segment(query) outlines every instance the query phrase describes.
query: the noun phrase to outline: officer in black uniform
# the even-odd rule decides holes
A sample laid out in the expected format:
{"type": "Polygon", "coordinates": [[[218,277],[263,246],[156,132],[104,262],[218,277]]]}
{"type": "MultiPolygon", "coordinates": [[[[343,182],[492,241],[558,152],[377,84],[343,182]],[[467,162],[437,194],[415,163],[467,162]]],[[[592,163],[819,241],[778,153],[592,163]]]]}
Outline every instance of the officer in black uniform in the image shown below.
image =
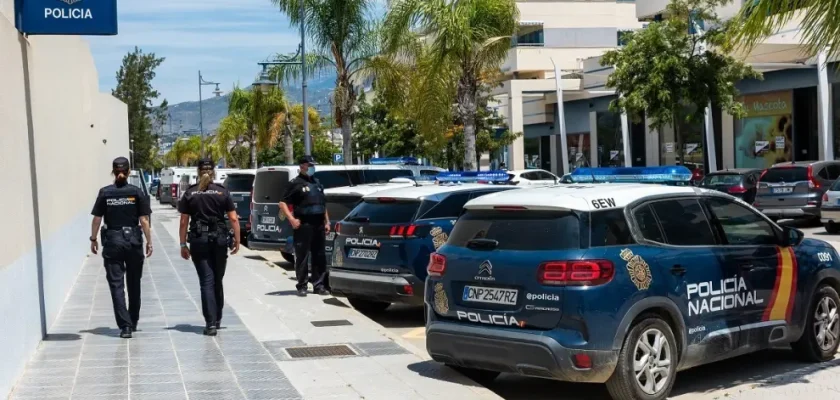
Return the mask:
{"type": "Polygon", "coordinates": [[[229,247],[235,255],[240,248],[240,231],[237,214],[230,194],[226,188],[213,182],[215,177],[214,164],[210,159],[199,160],[198,167],[199,182],[187,189],[178,204],[178,209],[181,214],[179,234],[180,238],[181,254],[184,259],[192,259],[198,275],[201,291],[202,309],[206,324],[203,334],[214,337],[221,325],[222,311],[224,304],[224,297],[222,281],[225,273],[229,247]],[[232,235],[226,225],[225,214],[229,219],[234,231],[232,235]],[[187,230],[189,226],[189,240],[187,230]]]}
{"type": "Polygon", "coordinates": [[[115,177],[115,183],[100,189],[92,211],[93,218],[90,237],[92,254],[98,254],[97,233],[104,217],[105,226],[101,229],[102,252],[116,320],[122,338],[131,338],[139,320],[141,301],[141,281],[144,259],[142,234],[146,241],[145,257],[151,256],[153,250],[149,220],[151,212],[148,196],[139,188],[127,183],[130,170],[129,161],[122,156],[112,162],[112,171],[115,177]],[[127,309],[125,300],[126,279],[129,302],[127,309]]]}
{"type": "Polygon", "coordinates": [[[299,159],[300,172],[298,176],[291,181],[279,206],[282,213],[290,222],[294,230],[295,264],[298,296],[306,296],[309,278],[309,259],[311,254],[312,275],[311,280],[315,294],[328,295],[325,247],[325,237],[330,229],[329,219],[326,208],[326,200],[323,187],[314,176],[315,170],[315,160],[310,156],[305,156],[299,159]],[[293,206],[293,214],[290,210],[289,206],[293,206]]]}

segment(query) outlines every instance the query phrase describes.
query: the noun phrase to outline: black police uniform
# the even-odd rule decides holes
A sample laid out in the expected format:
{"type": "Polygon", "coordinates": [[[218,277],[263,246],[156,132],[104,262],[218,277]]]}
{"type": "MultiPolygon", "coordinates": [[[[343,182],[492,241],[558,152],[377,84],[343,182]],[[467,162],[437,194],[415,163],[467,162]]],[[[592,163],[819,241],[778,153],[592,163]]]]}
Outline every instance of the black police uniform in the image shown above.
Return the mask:
{"type": "Polygon", "coordinates": [[[229,246],[231,238],[226,223],[225,216],[228,212],[236,210],[231,196],[227,189],[220,185],[211,183],[205,191],[201,191],[197,183],[186,190],[178,205],[178,212],[190,215],[190,227],[188,237],[191,257],[197,272],[200,285],[202,308],[207,328],[214,326],[218,327],[222,318],[222,310],[224,305],[223,278],[225,273],[229,246]]]}
{"type": "Polygon", "coordinates": [[[126,183],[109,185],[100,190],[91,214],[97,217],[103,217],[105,225],[101,230],[102,252],[117,325],[120,329],[135,328],[139,319],[141,303],[141,281],[144,259],[142,231],[139,226],[139,217],[151,215],[149,200],[139,187],[126,183]],[[127,309],[125,296],[126,280],[129,301],[127,309]]]}
{"type": "Polygon", "coordinates": [[[293,216],[301,221],[300,227],[294,231],[295,265],[298,290],[306,290],[309,279],[308,273],[310,257],[311,255],[312,276],[311,280],[315,292],[328,289],[326,265],[325,244],[325,225],[326,199],[323,187],[317,179],[304,174],[300,174],[290,182],[282,201],[293,206],[293,216]]]}

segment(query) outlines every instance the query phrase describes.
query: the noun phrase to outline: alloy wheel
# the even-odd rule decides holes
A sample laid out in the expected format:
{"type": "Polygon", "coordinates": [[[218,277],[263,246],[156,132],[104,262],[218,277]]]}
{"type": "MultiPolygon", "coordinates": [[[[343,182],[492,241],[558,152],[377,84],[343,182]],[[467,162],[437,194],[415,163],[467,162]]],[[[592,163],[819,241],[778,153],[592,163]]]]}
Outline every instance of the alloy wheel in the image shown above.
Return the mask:
{"type": "Polygon", "coordinates": [[[637,384],[647,395],[655,395],[667,386],[670,375],[672,358],[671,349],[665,336],[659,329],[647,329],[639,338],[637,342],[634,354],[634,361],[633,366],[637,384]]]}
{"type": "Polygon", "coordinates": [[[838,314],[838,304],[831,298],[826,296],[821,299],[816,308],[814,317],[814,333],[820,348],[824,351],[830,350],[835,346],[840,335],[840,314],[838,314]]]}

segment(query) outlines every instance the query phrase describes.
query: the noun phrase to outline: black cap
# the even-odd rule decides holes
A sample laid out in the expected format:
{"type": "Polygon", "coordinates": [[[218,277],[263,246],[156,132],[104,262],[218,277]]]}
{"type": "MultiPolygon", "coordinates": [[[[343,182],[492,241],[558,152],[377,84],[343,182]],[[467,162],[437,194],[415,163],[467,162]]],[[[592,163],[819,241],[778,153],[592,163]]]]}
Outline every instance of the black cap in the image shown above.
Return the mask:
{"type": "Polygon", "coordinates": [[[197,166],[199,169],[207,167],[212,168],[216,167],[215,166],[212,160],[208,159],[202,159],[198,161],[197,166]]]}
{"type": "Polygon", "coordinates": [[[127,170],[130,169],[130,164],[128,159],[124,157],[119,157],[115,159],[114,159],[112,163],[112,168],[115,170],[119,169],[123,170],[127,170]]]}
{"type": "Polygon", "coordinates": [[[299,158],[298,163],[298,165],[307,164],[316,164],[315,160],[312,156],[306,155],[299,158]]]}

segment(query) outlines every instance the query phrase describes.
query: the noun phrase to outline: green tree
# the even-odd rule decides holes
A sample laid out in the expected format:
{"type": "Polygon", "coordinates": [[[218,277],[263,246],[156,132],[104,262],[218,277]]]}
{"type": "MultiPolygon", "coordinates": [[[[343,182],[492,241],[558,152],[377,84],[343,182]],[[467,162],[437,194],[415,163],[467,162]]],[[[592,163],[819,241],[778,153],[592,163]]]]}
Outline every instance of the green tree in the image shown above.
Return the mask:
{"type": "Polygon", "coordinates": [[[411,106],[415,110],[420,131],[428,137],[443,136],[454,113],[464,126],[464,148],[463,165],[466,170],[476,170],[476,122],[482,85],[488,72],[496,71],[504,60],[510,47],[511,38],[517,28],[518,10],[514,0],[482,0],[460,1],[438,0],[399,0],[392,4],[384,25],[385,47],[390,54],[397,54],[397,59],[410,59],[421,78],[415,85],[405,85],[415,89],[411,106]],[[417,42],[426,44],[418,46],[417,42]]]}
{"type": "Polygon", "coordinates": [[[173,166],[188,166],[193,164],[200,158],[201,140],[200,136],[193,136],[189,137],[184,137],[177,139],[168,153],[165,156],[167,164],[173,166]]]}
{"type": "Polygon", "coordinates": [[[232,140],[248,144],[250,151],[250,164],[252,168],[256,168],[257,162],[257,156],[259,149],[266,149],[274,146],[282,134],[282,124],[277,123],[277,119],[281,118],[287,110],[288,103],[282,90],[276,87],[271,87],[265,94],[260,90],[246,90],[237,86],[232,90],[229,107],[230,126],[225,126],[224,134],[228,143],[232,140]],[[243,122],[245,130],[242,132],[243,122]],[[239,131],[238,136],[234,133],[239,131]]]}
{"type": "Polygon", "coordinates": [[[739,15],[732,22],[733,27],[738,28],[732,30],[731,41],[736,47],[743,47],[749,50],[765,38],[777,32],[795,19],[799,19],[799,27],[800,41],[807,49],[807,54],[815,54],[826,48],[829,56],[837,56],[840,52],[840,43],[836,39],[840,34],[840,2],[836,0],[752,0],[745,3],[739,15]]]}
{"type": "MultiPolygon", "coordinates": [[[[305,21],[308,47],[306,76],[313,76],[325,69],[334,69],[336,73],[336,85],[332,95],[335,112],[334,118],[341,128],[344,144],[344,158],[346,164],[352,163],[352,132],[358,94],[357,87],[367,78],[383,68],[384,58],[380,57],[379,46],[380,42],[376,23],[372,20],[373,0],[272,0],[270,1],[288,16],[293,26],[300,26],[301,21],[300,8],[302,1],[305,7],[305,21]]],[[[301,77],[301,64],[285,64],[273,67],[270,73],[275,78],[283,82],[291,82],[301,77]]],[[[279,60],[288,58],[278,55],[279,60]]]]}
{"type": "Polygon", "coordinates": [[[739,119],[745,112],[742,105],[736,98],[738,94],[735,84],[744,78],[760,78],[759,74],[750,67],[728,55],[727,34],[726,25],[722,24],[714,10],[729,0],[672,0],[665,13],[669,16],[663,22],[652,22],[644,29],[627,34],[627,43],[624,47],[606,52],[601,61],[601,65],[614,67],[615,71],[608,78],[606,86],[616,90],[617,98],[611,102],[610,109],[615,112],[625,111],[634,121],[639,121],[643,114],[651,120],[651,128],[673,125],[675,134],[679,160],[683,160],[684,150],[681,126],[683,122],[700,121],[703,117],[706,106],[711,103],[739,119]],[[705,21],[707,26],[721,26],[695,34],[690,34],[690,21],[705,21]]]}
{"type": "Polygon", "coordinates": [[[433,154],[433,149],[429,148],[423,136],[419,135],[414,122],[393,111],[381,97],[376,97],[369,102],[362,93],[359,102],[358,113],[356,117],[353,139],[358,152],[366,159],[372,157],[377,151],[382,157],[411,156],[426,157],[433,154]]]}
{"type": "Polygon", "coordinates": [[[145,53],[140,49],[136,47],[133,51],[123,57],[122,64],[116,74],[117,85],[112,91],[112,95],[124,102],[127,106],[129,131],[129,139],[134,141],[133,146],[135,154],[133,168],[154,169],[154,161],[152,155],[152,149],[156,142],[156,138],[153,131],[153,123],[167,113],[167,103],[165,99],[157,109],[152,107],[153,101],[159,97],[160,93],[152,87],[152,82],[156,75],[155,69],[161,65],[166,58],[158,57],[153,53],[145,53]]]}

